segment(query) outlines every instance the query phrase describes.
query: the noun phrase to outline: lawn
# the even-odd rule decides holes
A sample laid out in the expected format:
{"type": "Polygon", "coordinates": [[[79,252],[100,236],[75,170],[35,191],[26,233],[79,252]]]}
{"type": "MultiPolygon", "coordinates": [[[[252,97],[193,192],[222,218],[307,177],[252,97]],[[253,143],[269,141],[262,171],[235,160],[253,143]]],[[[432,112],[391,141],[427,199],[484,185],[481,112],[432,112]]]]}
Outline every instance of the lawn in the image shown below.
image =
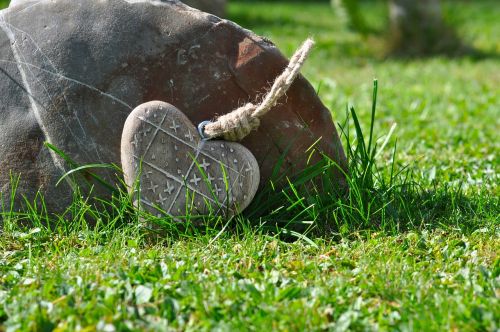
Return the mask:
{"type": "Polygon", "coordinates": [[[51,230],[43,226],[44,212],[27,211],[34,227],[19,226],[22,216],[7,214],[0,242],[0,331],[35,330],[131,331],[142,330],[301,331],[305,330],[496,331],[500,328],[499,190],[500,66],[500,8],[496,0],[445,2],[445,14],[464,39],[485,54],[480,58],[391,59],[383,56],[384,7],[379,3],[363,2],[363,11],[378,34],[361,37],[347,29],[326,3],[270,3],[230,1],[229,18],[275,42],[288,57],[307,36],[313,36],[318,44],[303,71],[342,128],[352,128],[345,142],[360,143],[351,114],[346,125],[346,105],[353,105],[365,135],[369,135],[374,77],[378,80],[378,100],[373,137],[382,143],[397,123],[386,147],[377,157],[371,185],[359,184],[358,171],[352,173],[354,189],[370,186],[368,196],[361,190],[362,202],[347,197],[334,202],[326,196],[315,196],[300,186],[260,196],[244,215],[228,221],[210,217],[204,227],[181,227],[164,222],[165,232],[161,238],[152,238],[135,216],[128,213],[124,197],[107,210],[90,206],[88,202],[76,198],[71,218],[60,217],[51,230]],[[83,211],[94,215],[97,226],[87,227],[83,211]],[[270,200],[273,211],[259,212],[259,202],[270,200]]]}

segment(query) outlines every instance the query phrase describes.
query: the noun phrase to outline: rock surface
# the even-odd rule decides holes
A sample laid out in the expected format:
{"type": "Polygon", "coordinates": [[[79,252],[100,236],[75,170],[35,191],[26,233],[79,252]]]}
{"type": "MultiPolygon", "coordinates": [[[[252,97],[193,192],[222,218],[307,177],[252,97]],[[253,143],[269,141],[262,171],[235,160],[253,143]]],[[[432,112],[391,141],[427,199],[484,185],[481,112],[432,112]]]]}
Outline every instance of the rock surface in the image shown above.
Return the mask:
{"type": "MultiPolygon", "coordinates": [[[[101,163],[120,163],[120,139],[126,118],[136,106],[151,100],[163,100],[182,110],[194,124],[228,112],[247,102],[256,100],[288,63],[275,46],[233,23],[193,9],[177,1],[139,0],[41,0],[20,3],[0,12],[0,189],[8,205],[11,188],[10,173],[21,176],[17,192],[32,199],[38,189],[44,194],[49,210],[58,211],[71,201],[72,184],[69,180],[55,188],[55,182],[70,168],[61,157],[44,147],[43,142],[48,141],[80,164],[101,163]]],[[[286,99],[262,119],[261,127],[241,142],[255,155],[261,170],[261,184],[267,182],[278,159],[287,151],[285,167],[292,171],[303,168],[307,161],[306,149],[322,136],[317,147],[345,167],[345,156],[330,114],[317,97],[315,91],[303,77],[299,77],[290,90],[286,99]]],[[[94,193],[104,197],[109,196],[109,191],[96,186],[94,193]]],[[[115,181],[116,175],[100,171],[106,180],[115,181]]],[[[15,201],[15,208],[19,207],[21,201],[15,201]]],[[[338,173],[339,183],[344,179],[338,173]]]]}

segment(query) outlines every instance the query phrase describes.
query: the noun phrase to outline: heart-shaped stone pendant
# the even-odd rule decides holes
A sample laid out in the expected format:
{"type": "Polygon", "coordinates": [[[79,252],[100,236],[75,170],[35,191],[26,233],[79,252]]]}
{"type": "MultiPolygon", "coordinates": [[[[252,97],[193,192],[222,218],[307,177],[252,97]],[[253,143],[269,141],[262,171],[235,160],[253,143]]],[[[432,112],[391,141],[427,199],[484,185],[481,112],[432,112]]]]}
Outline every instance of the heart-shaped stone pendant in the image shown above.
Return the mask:
{"type": "Polygon", "coordinates": [[[124,126],[121,143],[121,160],[126,183],[140,208],[159,216],[166,214],[171,216],[204,215],[210,213],[229,216],[240,212],[250,204],[258,188],[260,177],[259,167],[255,158],[249,150],[238,143],[215,140],[211,141],[203,140],[194,125],[183,113],[173,106],[164,102],[154,101],[139,105],[128,117],[124,126]]]}

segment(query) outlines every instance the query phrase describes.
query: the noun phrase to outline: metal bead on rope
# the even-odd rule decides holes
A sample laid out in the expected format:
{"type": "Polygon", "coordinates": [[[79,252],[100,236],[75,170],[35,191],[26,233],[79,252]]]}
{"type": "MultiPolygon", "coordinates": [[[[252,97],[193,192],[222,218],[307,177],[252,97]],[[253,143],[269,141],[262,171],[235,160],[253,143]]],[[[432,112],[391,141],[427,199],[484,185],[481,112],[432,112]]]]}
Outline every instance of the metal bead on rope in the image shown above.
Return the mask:
{"type": "Polygon", "coordinates": [[[305,62],[314,44],[313,39],[307,39],[291,58],[290,62],[281,75],[277,77],[270,90],[265,96],[260,104],[256,105],[249,103],[227,114],[221,116],[212,121],[203,121],[198,127],[201,136],[205,139],[209,139],[221,137],[229,141],[240,141],[252,131],[258,128],[260,124],[260,118],[276,105],[279,99],[284,96],[296,78],[305,62]]]}

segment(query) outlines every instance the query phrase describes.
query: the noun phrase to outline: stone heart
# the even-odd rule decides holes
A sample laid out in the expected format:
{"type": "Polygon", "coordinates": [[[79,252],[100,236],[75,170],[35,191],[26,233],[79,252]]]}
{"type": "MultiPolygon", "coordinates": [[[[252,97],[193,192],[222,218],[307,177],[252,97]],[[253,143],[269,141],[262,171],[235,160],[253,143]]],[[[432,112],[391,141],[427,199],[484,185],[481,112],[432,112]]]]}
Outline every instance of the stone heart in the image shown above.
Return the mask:
{"type": "Polygon", "coordinates": [[[255,158],[250,151],[238,143],[215,140],[211,141],[203,140],[194,125],[183,113],[173,106],[165,102],[153,101],[141,105],[134,109],[125,122],[121,143],[121,160],[127,186],[134,192],[135,199],[141,208],[159,216],[165,213],[172,216],[206,214],[211,210],[218,214],[231,215],[240,212],[250,204],[258,188],[260,177],[259,167],[255,158]],[[138,192],[132,188],[139,188],[138,192]]]}

